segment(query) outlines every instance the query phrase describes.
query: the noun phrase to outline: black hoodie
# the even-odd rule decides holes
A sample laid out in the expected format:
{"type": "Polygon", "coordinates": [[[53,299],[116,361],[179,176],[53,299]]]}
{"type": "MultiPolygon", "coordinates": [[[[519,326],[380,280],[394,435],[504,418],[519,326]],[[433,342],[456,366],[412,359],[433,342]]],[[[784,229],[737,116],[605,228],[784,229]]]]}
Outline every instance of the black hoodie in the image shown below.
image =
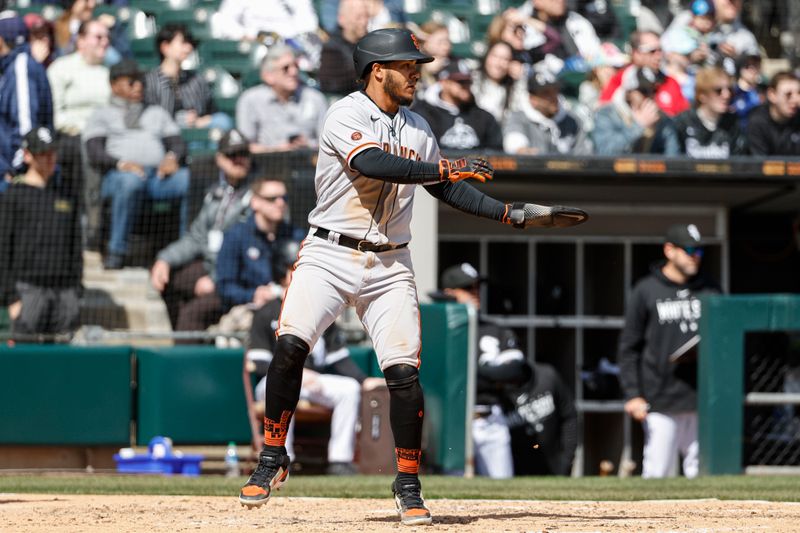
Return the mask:
{"type": "Polygon", "coordinates": [[[662,272],[664,261],[651,266],[651,273],[635,285],[626,309],[625,325],[620,338],[619,355],[620,379],[626,400],[641,396],[650,404],[650,410],[657,412],[683,412],[696,410],[696,363],[673,363],[668,360],[671,354],[698,333],[698,324],[701,314],[700,301],[696,298],[701,293],[721,293],[719,286],[700,275],[693,277],[684,285],[675,283],[666,278],[662,272]]]}

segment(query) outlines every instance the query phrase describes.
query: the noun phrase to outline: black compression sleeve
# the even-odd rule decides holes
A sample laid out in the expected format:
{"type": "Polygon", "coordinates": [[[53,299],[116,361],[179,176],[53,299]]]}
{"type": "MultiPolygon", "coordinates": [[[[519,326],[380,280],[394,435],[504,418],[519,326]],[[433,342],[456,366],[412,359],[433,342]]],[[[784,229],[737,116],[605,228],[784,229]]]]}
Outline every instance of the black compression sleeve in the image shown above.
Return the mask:
{"type": "Polygon", "coordinates": [[[440,179],[440,175],[438,163],[431,163],[407,159],[385,152],[377,147],[368,149],[356,155],[351,162],[351,167],[367,177],[381,180],[392,183],[405,184],[423,184],[435,182],[440,179]]]}
{"type": "Polygon", "coordinates": [[[448,181],[425,186],[425,188],[432,196],[461,211],[501,222],[507,209],[505,204],[479,191],[470,185],[462,181],[454,183],[448,181]]]}

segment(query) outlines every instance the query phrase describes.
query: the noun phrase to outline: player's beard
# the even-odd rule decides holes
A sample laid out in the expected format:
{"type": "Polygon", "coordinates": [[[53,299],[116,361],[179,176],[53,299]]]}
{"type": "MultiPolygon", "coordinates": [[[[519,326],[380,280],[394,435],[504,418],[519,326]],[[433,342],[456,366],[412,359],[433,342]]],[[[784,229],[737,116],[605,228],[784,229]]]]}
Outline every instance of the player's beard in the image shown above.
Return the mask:
{"type": "Polygon", "coordinates": [[[395,76],[390,75],[385,79],[384,86],[384,91],[393,102],[401,106],[409,106],[413,101],[413,96],[409,99],[402,94],[402,90],[406,80],[403,80],[403,84],[397,82],[395,76]]]}

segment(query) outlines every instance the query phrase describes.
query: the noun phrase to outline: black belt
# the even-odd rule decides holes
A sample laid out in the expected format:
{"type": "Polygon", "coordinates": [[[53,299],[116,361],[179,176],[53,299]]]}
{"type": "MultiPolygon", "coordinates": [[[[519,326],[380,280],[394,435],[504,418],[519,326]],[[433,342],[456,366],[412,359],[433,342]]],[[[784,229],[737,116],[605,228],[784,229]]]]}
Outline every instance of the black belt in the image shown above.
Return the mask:
{"type": "MultiPolygon", "coordinates": [[[[376,253],[399,249],[407,247],[409,243],[395,244],[375,244],[367,240],[361,240],[339,234],[338,244],[349,248],[363,252],[376,252],[376,253]]],[[[322,227],[318,227],[314,234],[316,237],[327,240],[331,231],[322,227]]]]}

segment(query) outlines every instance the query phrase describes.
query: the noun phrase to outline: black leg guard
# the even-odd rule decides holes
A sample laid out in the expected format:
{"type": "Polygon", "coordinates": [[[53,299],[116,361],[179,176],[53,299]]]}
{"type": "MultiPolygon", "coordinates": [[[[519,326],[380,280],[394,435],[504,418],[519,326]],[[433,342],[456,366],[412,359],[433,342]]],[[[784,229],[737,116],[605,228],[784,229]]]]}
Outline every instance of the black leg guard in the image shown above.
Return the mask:
{"type": "Polygon", "coordinates": [[[387,368],[384,373],[390,394],[390,421],[398,455],[398,468],[402,473],[404,461],[416,462],[418,466],[421,447],[424,410],[424,401],[423,392],[418,377],[418,370],[413,366],[405,364],[399,364],[387,368]]]}
{"type": "Polygon", "coordinates": [[[265,449],[284,448],[289,422],[299,400],[304,365],[310,350],[306,342],[291,334],[279,336],[276,343],[272,361],[267,372],[265,407],[265,449]]]}

